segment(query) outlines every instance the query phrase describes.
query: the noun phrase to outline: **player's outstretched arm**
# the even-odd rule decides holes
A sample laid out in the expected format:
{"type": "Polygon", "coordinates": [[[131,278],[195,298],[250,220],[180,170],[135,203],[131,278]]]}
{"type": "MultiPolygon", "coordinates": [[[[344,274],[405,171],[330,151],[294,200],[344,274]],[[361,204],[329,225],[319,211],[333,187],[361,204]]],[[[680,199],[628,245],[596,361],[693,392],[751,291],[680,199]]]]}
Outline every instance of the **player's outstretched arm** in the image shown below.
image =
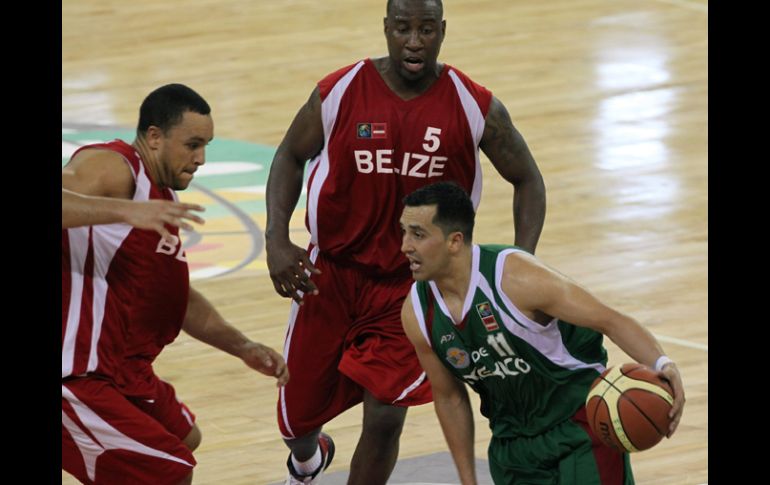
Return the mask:
{"type": "MultiPolygon", "coordinates": [[[[521,253],[513,253],[506,258],[502,287],[503,291],[516,306],[526,314],[534,314],[538,312],[581,326],[591,328],[606,335],[633,359],[654,369],[658,360],[664,353],[656,338],[636,320],[605,305],[589,292],[567,277],[540,262],[533,256],[521,253]]],[[[660,375],[669,381],[674,392],[674,401],[670,415],[673,419],[668,435],[672,435],[680,421],[685,401],[684,390],[678,369],[672,361],[658,370],[660,375]]]]}
{"type": "Polygon", "coordinates": [[[195,338],[205,343],[242,359],[246,365],[268,376],[274,376],[277,380],[277,386],[283,386],[288,382],[289,372],[282,356],[272,349],[259,343],[251,341],[240,331],[225,321],[207,299],[198,291],[190,287],[189,299],[183,327],[186,332],[195,338]]]}
{"type": "Polygon", "coordinates": [[[297,114],[277,150],[272,163],[266,189],[267,223],[265,234],[268,270],[276,291],[280,296],[292,298],[301,304],[304,293],[318,294],[318,290],[307,272],[314,274],[320,273],[310,261],[306,250],[293,244],[289,237],[289,222],[302,190],[304,167],[307,161],[318,153],[323,147],[324,137],[321,113],[321,101],[317,87],[297,114]]]}
{"type": "Polygon", "coordinates": [[[493,96],[485,122],[485,127],[480,146],[502,177],[514,186],[513,213],[516,245],[534,254],[543,226],[546,207],[546,193],[543,179],[535,161],[523,137],[514,126],[506,108],[497,98],[493,96]]]}
{"type": "Polygon", "coordinates": [[[474,449],[474,422],[469,398],[464,384],[457,379],[445,368],[429,345],[419,327],[409,294],[406,299],[402,311],[402,323],[407,336],[414,346],[419,360],[431,383],[435,409],[458,472],[462,485],[476,485],[474,449]]]}
{"type": "Polygon", "coordinates": [[[204,220],[191,211],[205,211],[201,205],[164,200],[137,201],[79,194],[62,188],[62,228],[66,228],[90,225],[118,223],[125,223],[140,229],[154,230],[168,240],[171,235],[164,225],[169,224],[187,230],[194,230],[188,221],[204,224],[204,220]]]}
{"type": "Polygon", "coordinates": [[[190,211],[203,210],[202,206],[165,201],[136,202],[132,200],[134,195],[135,183],[131,170],[121,155],[111,150],[95,149],[86,149],[74,156],[62,169],[62,228],[121,222],[144,229],[156,230],[167,240],[170,234],[163,225],[167,223],[187,229],[193,229],[185,220],[202,223],[202,219],[190,211]]]}

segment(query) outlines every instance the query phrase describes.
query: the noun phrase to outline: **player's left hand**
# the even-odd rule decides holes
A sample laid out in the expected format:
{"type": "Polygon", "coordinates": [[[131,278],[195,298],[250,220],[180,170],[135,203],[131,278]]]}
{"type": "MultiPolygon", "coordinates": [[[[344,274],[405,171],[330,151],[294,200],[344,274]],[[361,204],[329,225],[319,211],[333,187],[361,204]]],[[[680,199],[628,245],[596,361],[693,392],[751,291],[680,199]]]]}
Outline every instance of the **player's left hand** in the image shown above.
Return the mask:
{"type": "Polygon", "coordinates": [[[669,382],[674,393],[674,400],[672,408],[668,416],[673,418],[666,436],[670,438],[678,426],[682,416],[685,399],[684,390],[679,370],[674,362],[669,362],[663,366],[662,370],[657,374],[669,382]]]}
{"type": "Polygon", "coordinates": [[[250,367],[258,371],[263,374],[276,377],[278,387],[285,385],[289,379],[289,372],[283,357],[271,348],[259,343],[254,342],[250,342],[245,345],[241,355],[242,360],[250,367]]]}

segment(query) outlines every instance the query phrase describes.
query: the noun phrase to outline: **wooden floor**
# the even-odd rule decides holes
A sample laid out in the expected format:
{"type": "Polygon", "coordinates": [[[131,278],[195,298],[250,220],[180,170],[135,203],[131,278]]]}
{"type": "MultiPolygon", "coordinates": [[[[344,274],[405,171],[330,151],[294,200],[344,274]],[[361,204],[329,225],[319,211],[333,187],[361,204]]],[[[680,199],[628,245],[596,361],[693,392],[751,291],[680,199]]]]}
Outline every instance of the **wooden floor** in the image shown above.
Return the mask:
{"type": "MultiPolygon", "coordinates": [[[[698,484],[707,482],[708,431],[707,110],[707,2],[698,0],[550,0],[492,0],[444,1],[447,33],[440,59],[460,68],[502,100],[535,156],[547,184],[548,210],[537,256],[588,287],[607,303],[636,317],[661,339],[668,354],[679,363],[685,381],[687,404],[679,432],[671,439],[632,457],[638,484],[698,484]]],[[[62,3],[62,122],[134,126],[142,97],[161,84],[180,81],[199,91],[212,104],[217,137],[276,146],[316,81],[329,72],[365,57],[386,54],[382,26],[386,0],[134,0],[69,0],[62,3]]],[[[265,484],[284,478],[287,451],[279,438],[274,411],[276,392],[272,382],[231,358],[183,335],[161,355],[156,369],[196,413],[205,439],[196,454],[195,484],[265,484]]],[[[228,319],[253,338],[280,349],[289,305],[274,293],[265,270],[243,272],[195,282],[228,319]]],[[[477,242],[512,242],[511,189],[484,159],[484,190],[476,229],[477,242]]],[[[401,458],[446,450],[431,405],[410,409],[402,441],[401,458]]],[[[330,470],[346,469],[357,439],[361,415],[359,406],[333,421],[326,428],[335,438],[338,454],[330,470]]],[[[477,419],[476,453],[483,458],[489,436],[485,421],[477,419]]],[[[630,360],[610,342],[611,364],[630,360]]],[[[300,229],[303,214],[296,214],[292,224],[300,229]]],[[[295,230],[296,243],[308,238],[295,230]]],[[[63,473],[63,483],[76,483],[63,473]]]]}

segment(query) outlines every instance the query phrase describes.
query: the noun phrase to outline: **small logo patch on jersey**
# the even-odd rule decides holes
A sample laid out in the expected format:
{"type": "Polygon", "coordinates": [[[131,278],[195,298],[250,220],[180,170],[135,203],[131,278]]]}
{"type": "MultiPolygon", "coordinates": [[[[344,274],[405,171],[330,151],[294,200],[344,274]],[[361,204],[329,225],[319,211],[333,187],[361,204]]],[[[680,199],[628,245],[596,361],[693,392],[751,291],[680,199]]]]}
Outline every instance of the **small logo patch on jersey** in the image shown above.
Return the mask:
{"type": "Polygon", "coordinates": [[[446,358],[449,363],[454,367],[458,369],[464,369],[470,365],[470,358],[467,352],[461,349],[454,347],[450,347],[447,351],[446,358]]]}
{"type": "Polygon", "coordinates": [[[383,139],[387,138],[387,123],[357,123],[357,138],[362,139],[383,139]]]}
{"type": "Polygon", "coordinates": [[[372,138],[372,132],[371,123],[357,123],[357,138],[362,139],[368,139],[372,138]]]}
{"type": "Polygon", "coordinates": [[[488,302],[484,302],[476,305],[477,312],[485,327],[489,332],[498,330],[499,326],[493,313],[491,306],[488,302]]]}

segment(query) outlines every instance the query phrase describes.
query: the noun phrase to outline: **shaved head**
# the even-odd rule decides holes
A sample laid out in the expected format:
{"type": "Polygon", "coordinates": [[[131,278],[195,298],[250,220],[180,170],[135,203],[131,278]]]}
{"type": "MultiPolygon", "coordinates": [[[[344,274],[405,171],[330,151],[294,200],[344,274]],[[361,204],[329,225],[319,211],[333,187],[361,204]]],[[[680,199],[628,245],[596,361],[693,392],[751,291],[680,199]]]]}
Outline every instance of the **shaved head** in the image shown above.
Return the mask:
{"type": "MultiPolygon", "coordinates": [[[[404,3],[412,1],[418,1],[416,0],[388,0],[386,7],[386,15],[390,16],[392,6],[394,2],[399,2],[404,3]]],[[[443,18],[443,5],[442,0],[420,0],[424,3],[432,3],[438,7],[441,13],[441,17],[443,18]]]]}

